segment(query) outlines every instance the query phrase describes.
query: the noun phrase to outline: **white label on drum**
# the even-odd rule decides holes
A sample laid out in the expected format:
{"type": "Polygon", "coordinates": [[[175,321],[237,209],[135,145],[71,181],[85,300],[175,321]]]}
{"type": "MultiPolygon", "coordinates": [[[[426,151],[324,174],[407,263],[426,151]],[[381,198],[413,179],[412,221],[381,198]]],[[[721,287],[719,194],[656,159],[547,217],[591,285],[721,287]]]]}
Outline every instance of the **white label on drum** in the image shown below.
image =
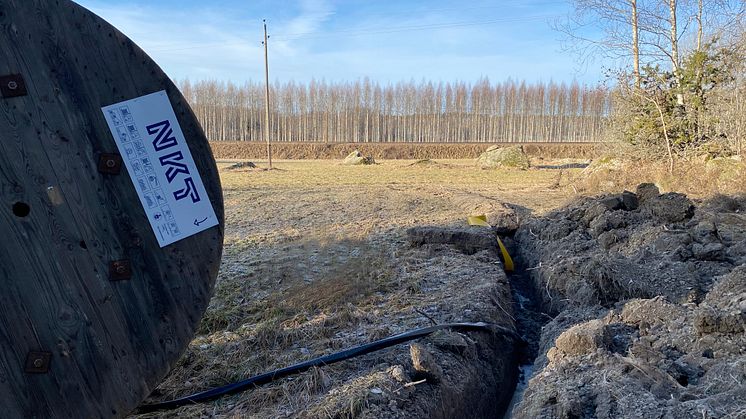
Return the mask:
{"type": "Polygon", "coordinates": [[[163,247],[217,225],[218,221],[166,92],[162,91],[101,108],[103,112],[160,246],[163,247]]]}

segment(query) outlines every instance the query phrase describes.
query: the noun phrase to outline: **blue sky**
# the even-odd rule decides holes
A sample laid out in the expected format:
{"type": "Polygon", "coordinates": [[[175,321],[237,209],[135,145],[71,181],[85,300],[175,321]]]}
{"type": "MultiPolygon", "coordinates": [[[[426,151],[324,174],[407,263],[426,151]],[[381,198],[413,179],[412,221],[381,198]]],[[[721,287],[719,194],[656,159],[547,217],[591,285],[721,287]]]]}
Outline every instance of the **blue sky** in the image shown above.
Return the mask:
{"type": "Polygon", "coordinates": [[[581,65],[575,56],[562,50],[561,35],[551,29],[549,23],[567,14],[570,6],[567,0],[446,1],[442,0],[365,1],[359,0],[178,0],[75,0],[113,24],[136,42],[157,61],[173,79],[214,79],[238,82],[263,79],[262,19],[267,18],[270,36],[270,72],[272,80],[307,82],[312,78],[336,81],[354,80],[367,77],[382,83],[424,79],[436,81],[474,81],[483,76],[498,82],[509,78],[530,81],[577,81],[594,84],[602,79],[600,62],[581,65]]]}

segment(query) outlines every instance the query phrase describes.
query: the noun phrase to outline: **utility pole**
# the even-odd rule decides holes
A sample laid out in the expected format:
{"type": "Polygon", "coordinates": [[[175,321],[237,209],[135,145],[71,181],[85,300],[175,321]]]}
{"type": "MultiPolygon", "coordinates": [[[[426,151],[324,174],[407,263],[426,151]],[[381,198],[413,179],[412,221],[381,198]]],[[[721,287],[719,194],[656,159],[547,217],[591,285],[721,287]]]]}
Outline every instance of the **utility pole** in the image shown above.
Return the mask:
{"type": "Polygon", "coordinates": [[[264,43],[263,41],[265,60],[265,101],[265,138],[267,146],[267,153],[269,169],[272,169],[272,158],[270,136],[270,90],[269,81],[268,58],[268,40],[266,20],[263,20],[264,25],[264,43]]]}

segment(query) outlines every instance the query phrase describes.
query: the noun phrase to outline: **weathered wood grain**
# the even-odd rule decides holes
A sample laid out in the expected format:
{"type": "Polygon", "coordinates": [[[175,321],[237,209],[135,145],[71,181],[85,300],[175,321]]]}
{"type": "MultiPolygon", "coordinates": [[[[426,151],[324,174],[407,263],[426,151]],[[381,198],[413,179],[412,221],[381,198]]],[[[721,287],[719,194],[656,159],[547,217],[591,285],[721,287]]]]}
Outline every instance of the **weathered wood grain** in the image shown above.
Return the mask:
{"type": "Polygon", "coordinates": [[[0,0],[0,75],[22,74],[29,95],[0,100],[0,417],[73,418],[121,417],[138,405],[176,361],[189,342],[210,298],[222,251],[223,229],[223,204],[217,169],[205,136],[185,100],[160,68],[127,38],[97,16],[67,0],[0,0]],[[221,225],[160,249],[125,168],[120,175],[105,175],[97,172],[98,154],[118,151],[101,112],[100,107],[166,89],[221,225]],[[24,371],[27,355],[31,351],[52,352],[49,372],[32,374],[24,371]],[[131,260],[133,273],[131,280],[109,281],[109,262],[122,259],[131,260]],[[31,210],[25,218],[13,213],[16,203],[26,203],[31,210]]]}

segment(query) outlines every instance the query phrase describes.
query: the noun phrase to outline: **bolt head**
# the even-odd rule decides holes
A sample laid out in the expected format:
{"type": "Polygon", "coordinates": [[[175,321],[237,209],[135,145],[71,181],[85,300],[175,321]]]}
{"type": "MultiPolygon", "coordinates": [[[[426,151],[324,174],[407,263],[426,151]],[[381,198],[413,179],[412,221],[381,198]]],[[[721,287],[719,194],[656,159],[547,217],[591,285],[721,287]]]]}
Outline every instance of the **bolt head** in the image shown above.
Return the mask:
{"type": "Polygon", "coordinates": [[[118,154],[104,153],[99,156],[98,167],[99,172],[106,174],[115,175],[119,174],[121,169],[122,163],[122,158],[118,154]]]}
{"type": "Polygon", "coordinates": [[[33,351],[28,353],[25,363],[25,372],[29,374],[46,374],[49,370],[52,354],[51,352],[33,351]]]}

